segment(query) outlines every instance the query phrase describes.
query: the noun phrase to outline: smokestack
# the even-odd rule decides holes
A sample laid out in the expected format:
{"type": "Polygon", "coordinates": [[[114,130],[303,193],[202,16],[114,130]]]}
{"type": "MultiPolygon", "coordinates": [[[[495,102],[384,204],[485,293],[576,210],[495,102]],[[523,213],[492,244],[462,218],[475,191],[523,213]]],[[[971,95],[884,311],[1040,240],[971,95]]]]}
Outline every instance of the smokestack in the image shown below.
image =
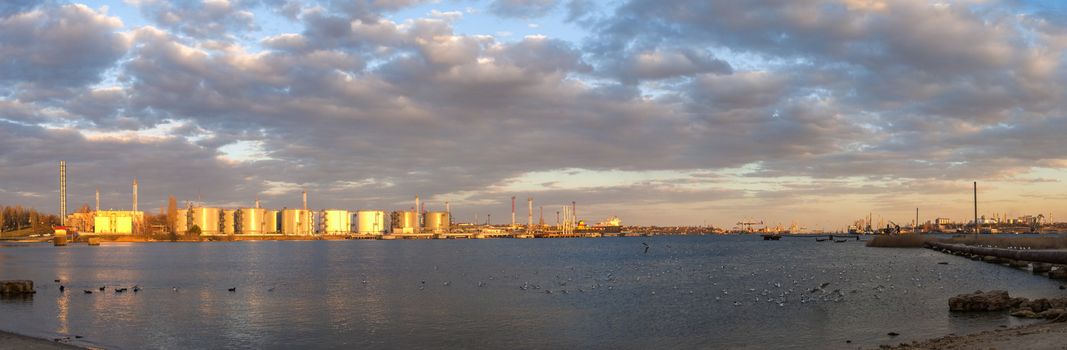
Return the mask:
{"type": "Polygon", "coordinates": [[[575,224],[573,225],[577,225],[577,220],[578,222],[576,211],[576,203],[577,202],[573,201],[572,202],[571,214],[573,219],[572,222],[575,224]]]}
{"type": "Polygon", "coordinates": [[[100,194],[99,189],[96,190],[95,203],[95,211],[99,211],[100,209],[100,194]]]}
{"type": "Polygon", "coordinates": [[[450,217],[451,217],[450,210],[450,202],[446,201],[445,204],[445,210],[447,214],[448,212],[450,217]]]}
{"type": "Polygon", "coordinates": [[[532,208],[532,197],[528,197],[528,223],[527,230],[531,232],[532,232],[533,223],[532,214],[533,213],[532,208]]]}
{"type": "Polygon", "coordinates": [[[302,191],[302,206],[304,211],[308,210],[308,206],[307,193],[306,191],[302,191]]]}
{"type": "Polygon", "coordinates": [[[418,195],[416,195],[415,198],[415,232],[419,233],[422,225],[420,219],[421,213],[420,200],[418,195]]]}
{"type": "Polygon", "coordinates": [[[977,182],[975,181],[973,186],[974,200],[974,218],[975,230],[975,234],[978,234],[980,231],[979,227],[980,228],[978,219],[977,198],[977,182]]]}
{"type": "Polygon", "coordinates": [[[67,192],[66,163],[64,159],[59,162],[60,178],[60,223],[65,226],[65,220],[67,212],[67,197],[66,199],[67,192]]]}
{"type": "Polygon", "coordinates": [[[133,196],[132,211],[138,211],[138,183],[136,179],[137,178],[135,178],[132,185],[133,192],[133,196]]]}
{"type": "Polygon", "coordinates": [[[539,206],[539,226],[544,226],[543,210],[543,206],[539,206]]]}
{"type": "Polygon", "coordinates": [[[260,201],[258,197],[258,195],[255,200],[255,206],[253,207],[257,208],[260,208],[260,201]]]}

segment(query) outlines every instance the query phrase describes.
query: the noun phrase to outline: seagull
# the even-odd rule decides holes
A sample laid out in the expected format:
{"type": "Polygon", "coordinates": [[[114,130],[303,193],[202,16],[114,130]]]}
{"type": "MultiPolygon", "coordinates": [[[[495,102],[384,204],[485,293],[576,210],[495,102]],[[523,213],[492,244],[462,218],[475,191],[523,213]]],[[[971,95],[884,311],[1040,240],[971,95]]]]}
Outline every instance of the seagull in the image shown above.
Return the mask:
{"type": "Polygon", "coordinates": [[[101,286],[100,288],[99,286],[99,291],[104,291],[106,289],[105,286],[101,286]]]}
{"type": "Polygon", "coordinates": [[[230,292],[234,292],[236,291],[236,287],[231,287],[233,288],[229,288],[228,291],[230,292]]]}
{"type": "Polygon", "coordinates": [[[91,294],[94,292],[91,290],[84,290],[84,293],[87,294],[91,294]]]}
{"type": "Polygon", "coordinates": [[[62,285],[60,285],[59,288],[60,292],[64,292],[65,291],[65,287],[62,285]]]}
{"type": "Polygon", "coordinates": [[[140,291],[142,289],[137,285],[136,284],[133,288],[133,290],[135,293],[140,291]]]}
{"type": "Polygon", "coordinates": [[[178,287],[172,287],[172,291],[174,292],[178,292],[178,287]]]}
{"type": "Polygon", "coordinates": [[[273,292],[275,288],[276,287],[272,287],[268,289],[268,292],[273,292]]]}
{"type": "Polygon", "coordinates": [[[650,247],[647,243],[643,242],[641,243],[645,246],[644,253],[645,254],[647,254],[650,247]]]}

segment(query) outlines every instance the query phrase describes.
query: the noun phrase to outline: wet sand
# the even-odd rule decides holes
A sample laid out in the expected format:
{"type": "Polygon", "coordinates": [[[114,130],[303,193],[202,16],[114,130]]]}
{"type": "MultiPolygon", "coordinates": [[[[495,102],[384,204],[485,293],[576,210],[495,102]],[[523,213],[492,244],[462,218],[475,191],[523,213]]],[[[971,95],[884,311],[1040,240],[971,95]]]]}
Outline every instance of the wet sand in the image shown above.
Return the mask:
{"type": "Polygon", "coordinates": [[[999,329],[961,336],[953,335],[911,343],[903,343],[895,345],[883,345],[880,349],[1033,349],[1067,349],[1067,323],[1046,323],[1013,328],[999,329]]]}
{"type": "Polygon", "coordinates": [[[50,350],[55,349],[59,350],[80,349],[80,347],[53,341],[16,334],[3,331],[0,331],[0,350],[14,349],[25,350],[50,350]]]}

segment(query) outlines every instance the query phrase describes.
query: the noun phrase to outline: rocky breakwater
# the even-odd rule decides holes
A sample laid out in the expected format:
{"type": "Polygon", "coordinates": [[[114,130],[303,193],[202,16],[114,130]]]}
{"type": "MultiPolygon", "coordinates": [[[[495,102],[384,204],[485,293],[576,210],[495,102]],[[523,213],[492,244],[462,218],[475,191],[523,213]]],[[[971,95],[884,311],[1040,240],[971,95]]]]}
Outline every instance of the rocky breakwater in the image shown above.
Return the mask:
{"type": "Polygon", "coordinates": [[[4,280],[0,282],[0,296],[22,296],[36,293],[35,292],[33,282],[32,280],[4,280]]]}
{"type": "Polygon", "coordinates": [[[949,309],[953,312],[982,312],[1009,311],[1014,317],[1049,319],[1058,322],[1067,321],[1067,298],[1048,298],[1030,299],[1018,297],[1013,299],[1007,291],[996,290],[987,292],[978,291],[970,294],[961,294],[949,299],[949,309]]]}

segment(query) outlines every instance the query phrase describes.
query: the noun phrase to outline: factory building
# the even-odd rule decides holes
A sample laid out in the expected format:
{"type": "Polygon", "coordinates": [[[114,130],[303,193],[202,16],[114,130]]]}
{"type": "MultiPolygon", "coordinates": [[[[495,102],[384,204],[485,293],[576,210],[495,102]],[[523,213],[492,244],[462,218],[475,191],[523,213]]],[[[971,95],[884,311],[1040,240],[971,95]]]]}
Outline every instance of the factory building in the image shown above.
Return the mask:
{"type": "Polygon", "coordinates": [[[359,234],[383,234],[387,232],[387,228],[385,224],[386,216],[384,211],[370,210],[361,210],[356,213],[357,228],[356,229],[359,234]]]}
{"type": "Polygon", "coordinates": [[[298,209],[286,209],[281,212],[281,233],[287,235],[298,235],[303,236],[313,234],[314,222],[314,213],[308,210],[298,209]]]}
{"type": "Polygon", "coordinates": [[[92,212],[87,213],[78,212],[68,215],[66,222],[66,226],[75,230],[81,233],[89,233],[93,232],[93,227],[95,218],[95,214],[92,212]]]}
{"type": "Polygon", "coordinates": [[[427,233],[448,233],[450,226],[450,216],[448,212],[440,211],[432,211],[424,213],[424,223],[422,232],[427,233]]]}
{"type": "Polygon", "coordinates": [[[187,232],[190,226],[191,218],[189,209],[178,209],[174,224],[174,232],[179,233],[183,233],[187,232]]]}
{"type": "Polygon", "coordinates": [[[144,222],[144,213],[140,211],[96,211],[94,217],[94,226],[93,233],[100,234],[119,234],[126,235],[133,234],[136,226],[144,222]]]}
{"type": "Polygon", "coordinates": [[[392,229],[392,233],[415,233],[419,225],[417,218],[417,213],[414,211],[395,211],[391,213],[390,220],[390,225],[392,229]]]}
{"type": "Polygon", "coordinates": [[[346,234],[351,232],[350,215],[347,210],[324,210],[320,212],[319,231],[324,234],[346,234]]]}

